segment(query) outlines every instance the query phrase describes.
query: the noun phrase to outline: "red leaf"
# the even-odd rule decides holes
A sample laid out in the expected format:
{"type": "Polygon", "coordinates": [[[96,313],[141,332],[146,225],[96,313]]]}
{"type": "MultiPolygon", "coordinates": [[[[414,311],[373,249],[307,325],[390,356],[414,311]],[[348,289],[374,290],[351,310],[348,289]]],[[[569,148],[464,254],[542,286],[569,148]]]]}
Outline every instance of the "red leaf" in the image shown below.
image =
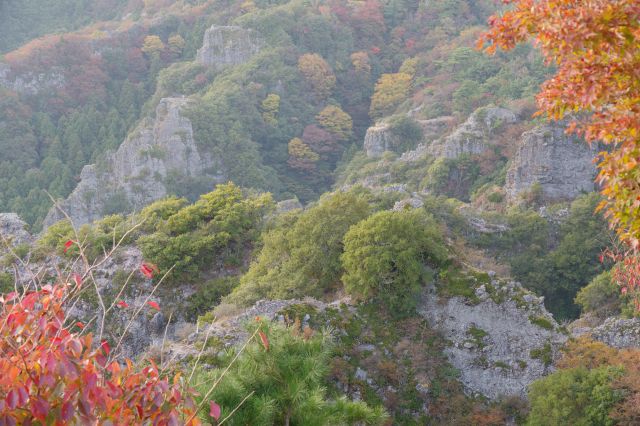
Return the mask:
{"type": "Polygon", "coordinates": [[[127,302],[121,300],[117,304],[117,306],[121,308],[126,308],[130,306],[126,303],[127,302]]]}
{"type": "Polygon", "coordinates": [[[101,346],[104,351],[108,356],[110,352],[110,347],[107,341],[105,340],[104,339],[101,343],[101,346]]]}
{"type": "Polygon", "coordinates": [[[210,410],[209,415],[217,421],[220,417],[221,415],[221,408],[216,402],[212,401],[210,401],[210,410]]]}
{"type": "Polygon", "coordinates": [[[71,420],[71,419],[74,415],[75,410],[73,404],[69,401],[62,405],[61,412],[61,420],[66,421],[64,422],[71,420]]]}
{"type": "Polygon", "coordinates": [[[64,252],[65,254],[74,243],[74,241],[70,240],[68,240],[64,245],[65,247],[64,252]]]}
{"type": "Polygon", "coordinates": [[[141,271],[143,275],[150,279],[153,278],[153,273],[154,271],[148,264],[144,263],[140,266],[140,271],[141,271]]]}
{"type": "Polygon", "coordinates": [[[78,328],[83,329],[84,329],[84,324],[81,322],[76,322],[76,324],[75,324],[78,328]]]}
{"type": "Polygon", "coordinates": [[[35,417],[39,420],[44,421],[46,418],[49,411],[50,407],[49,403],[45,400],[41,398],[32,401],[31,406],[31,411],[35,417]]]}
{"type": "Polygon", "coordinates": [[[18,406],[19,402],[19,394],[17,390],[16,389],[12,389],[8,394],[5,399],[5,401],[7,405],[10,410],[13,410],[18,406]]]}
{"type": "Polygon", "coordinates": [[[264,345],[265,350],[268,351],[269,349],[269,342],[267,337],[264,332],[260,331],[259,331],[258,335],[259,334],[263,347],[264,345]]]}
{"type": "Polygon", "coordinates": [[[153,308],[159,311],[161,310],[159,304],[153,301],[147,301],[147,305],[148,305],[153,308]]]}

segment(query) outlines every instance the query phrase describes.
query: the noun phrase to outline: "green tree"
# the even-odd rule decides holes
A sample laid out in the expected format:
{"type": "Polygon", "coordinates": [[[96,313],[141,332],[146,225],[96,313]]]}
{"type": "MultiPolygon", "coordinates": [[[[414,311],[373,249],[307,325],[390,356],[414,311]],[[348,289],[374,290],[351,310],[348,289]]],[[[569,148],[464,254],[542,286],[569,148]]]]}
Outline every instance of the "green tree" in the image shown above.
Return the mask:
{"type": "Polygon", "coordinates": [[[302,213],[286,216],[277,227],[263,234],[262,239],[263,247],[245,275],[241,278],[241,285],[235,289],[228,300],[233,303],[248,305],[262,298],[291,298],[308,296],[321,297],[327,290],[339,287],[342,270],[340,259],[343,249],[343,237],[350,227],[369,215],[369,206],[365,198],[351,193],[339,193],[323,197],[317,205],[302,213]]]}
{"type": "Polygon", "coordinates": [[[623,375],[623,369],[619,367],[602,367],[589,370],[583,367],[561,370],[535,382],[529,387],[529,397],[531,404],[531,411],[526,424],[532,426],[562,426],[566,425],[603,426],[613,425],[615,422],[609,415],[612,408],[622,397],[621,393],[612,389],[611,384],[613,380],[623,375]]]}
{"type": "MultiPolygon", "coordinates": [[[[220,405],[223,418],[239,405],[239,409],[227,420],[229,425],[240,425],[331,426],[360,424],[365,425],[382,425],[386,419],[386,415],[381,407],[372,408],[361,402],[348,401],[345,397],[329,399],[325,386],[334,345],[329,333],[315,333],[309,329],[289,328],[263,323],[264,342],[252,341],[231,367],[209,397],[220,405]],[[248,399],[240,405],[244,398],[249,395],[248,399]]],[[[207,373],[201,372],[194,382],[205,383],[198,389],[203,396],[209,391],[210,384],[222,376],[222,369],[207,373]]]]}
{"type": "Polygon", "coordinates": [[[354,226],[346,233],[344,240],[344,253],[341,258],[345,272],[342,278],[346,291],[357,298],[364,300],[374,300],[386,306],[390,312],[401,314],[410,314],[416,306],[418,292],[428,275],[427,266],[438,267],[447,261],[447,252],[442,235],[435,220],[423,211],[417,209],[397,212],[385,211],[377,213],[354,226]]]}

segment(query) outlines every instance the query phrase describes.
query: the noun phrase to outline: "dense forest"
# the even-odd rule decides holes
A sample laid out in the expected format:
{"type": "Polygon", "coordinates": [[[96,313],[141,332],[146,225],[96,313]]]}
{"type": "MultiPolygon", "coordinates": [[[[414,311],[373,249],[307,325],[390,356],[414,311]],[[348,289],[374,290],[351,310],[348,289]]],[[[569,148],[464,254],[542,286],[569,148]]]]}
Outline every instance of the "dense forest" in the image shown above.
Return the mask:
{"type": "Polygon", "coordinates": [[[638,422],[640,331],[637,176],[639,8],[630,0],[582,2],[463,0],[0,0],[0,424],[112,424],[363,425],[634,424],[638,422]]]}

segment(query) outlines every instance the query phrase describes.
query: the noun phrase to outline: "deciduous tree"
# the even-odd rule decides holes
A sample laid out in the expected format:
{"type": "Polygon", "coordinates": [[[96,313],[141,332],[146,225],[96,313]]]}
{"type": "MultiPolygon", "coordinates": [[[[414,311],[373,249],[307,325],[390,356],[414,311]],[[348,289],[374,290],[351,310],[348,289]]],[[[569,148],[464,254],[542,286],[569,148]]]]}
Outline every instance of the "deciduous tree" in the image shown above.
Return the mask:
{"type": "Polygon", "coordinates": [[[336,83],[336,78],[329,64],[319,55],[314,53],[315,54],[305,54],[300,57],[298,61],[298,69],[312,88],[316,96],[320,99],[326,99],[331,93],[336,83]]]}
{"type": "Polygon", "coordinates": [[[539,112],[553,119],[561,119],[569,114],[584,112],[568,130],[581,132],[590,143],[601,141],[610,146],[610,150],[600,153],[598,181],[606,198],[601,206],[607,208],[607,216],[622,238],[628,241],[636,248],[640,247],[640,138],[640,3],[635,0],[519,0],[512,2],[513,8],[501,15],[494,16],[489,20],[490,30],[480,38],[479,44],[491,54],[498,48],[513,49],[518,43],[533,40],[549,63],[557,67],[557,73],[543,84],[538,98],[539,112]]]}

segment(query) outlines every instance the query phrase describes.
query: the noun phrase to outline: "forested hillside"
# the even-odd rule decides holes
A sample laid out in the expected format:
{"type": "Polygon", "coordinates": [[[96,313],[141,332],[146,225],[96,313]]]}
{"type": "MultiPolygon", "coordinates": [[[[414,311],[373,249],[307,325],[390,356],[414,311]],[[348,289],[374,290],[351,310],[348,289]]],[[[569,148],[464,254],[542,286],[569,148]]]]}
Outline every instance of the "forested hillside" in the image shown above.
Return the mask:
{"type": "MultiPolygon", "coordinates": [[[[598,172],[595,159],[607,158],[614,170],[624,154],[611,138],[573,131],[572,118],[602,120],[609,126],[634,120],[632,86],[633,64],[609,69],[628,72],[615,80],[629,111],[608,122],[606,112],[573,115],[584,107],[550,77],[583,90],[585,79],[555,55],[591,52],[578,66],[593,60],[594,75],[609,63],[565,32],[546,0],[538,0],[540,9],[485,0],[0,0],[0,326],[0,377],[0,419],[0,423],[59,420],[80,423],[119,418],[128,424],[213,424],[360,425],[633,424],[637,419],[640,331],[637,254],[630,231],[615,224],[633,222],[634,201],[620,201],[628,210],[609,210],[613,193],[633,193],[612,184],[599,195],[602,183],[630,184],[634,165],[623,161],[625,181],[598,172]],[[528,41],[551,36],[566,37],[562,49],[528,41]],[[557,25],[545,33],[545,18],[557,25]],[[534,113],[540,107],[556,120],[534,113]],[[566,54],[567,42],[580,46],[566,54]]],[[[640,31],[632,25],[640,9],[598,2],[597,8],[581,14],[561,9],[589,41],[611,25],[629,53],[640,31]]],[[[601,100],[602,92],[585,90],[581,99],[601,100]]],[[[608,87],[606,77],[593,87],[608,87]]]]}

